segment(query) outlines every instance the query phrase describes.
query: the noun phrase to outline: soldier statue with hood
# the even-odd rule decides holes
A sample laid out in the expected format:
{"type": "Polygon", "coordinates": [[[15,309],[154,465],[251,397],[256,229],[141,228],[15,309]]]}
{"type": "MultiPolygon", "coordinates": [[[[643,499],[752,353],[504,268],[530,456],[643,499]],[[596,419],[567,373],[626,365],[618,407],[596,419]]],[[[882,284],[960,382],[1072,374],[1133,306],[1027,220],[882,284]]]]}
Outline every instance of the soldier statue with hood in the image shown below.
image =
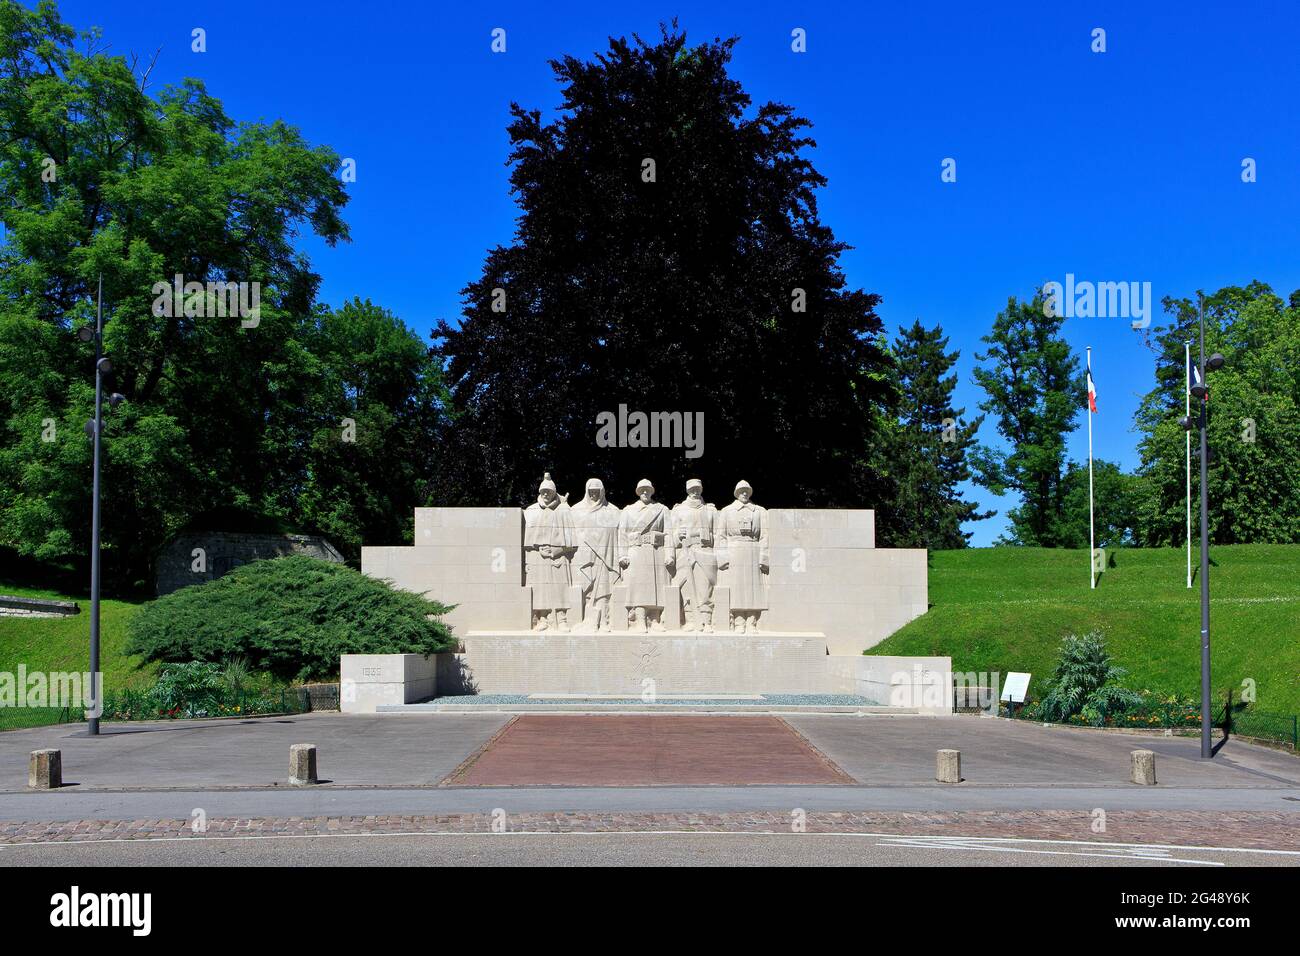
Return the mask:
{"type": "Polygon", "coordinates": [[[620,509],[607,501],[603,481],[592,477],[586,482],[585,497],[571,508],[576,534],[577,552],[573,562],[576,580],[582,592],[583,614],[577,630],[611,632],[610,601],[614,586],[619,577],[618,544],[620,509]]]}

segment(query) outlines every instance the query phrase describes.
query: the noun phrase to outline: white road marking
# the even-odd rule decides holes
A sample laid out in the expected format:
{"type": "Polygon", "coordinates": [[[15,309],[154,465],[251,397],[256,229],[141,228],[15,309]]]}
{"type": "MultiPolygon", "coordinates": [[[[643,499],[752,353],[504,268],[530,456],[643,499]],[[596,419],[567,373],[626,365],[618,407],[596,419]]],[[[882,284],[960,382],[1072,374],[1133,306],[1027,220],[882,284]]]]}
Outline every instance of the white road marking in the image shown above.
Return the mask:
{"type": "MultiPolygon", "coordinates": [[[[882,847],[910,847],[924,849],[981,851],[1023,854],[1069,856],[1113,859],[1154,860],[1162,862],[1212,866],[1226,866],[1223,862],[1210,860],[1172,857],[1162,850],[1152,852],[1146,847],[1115,846],[1115,852],[1087,852],[1075,850],[1057,850],[1034,847],[1003,846],[992,840],[933,837],[903,838],[876,843],[882,847]]],[[[1204,851],[1212,851],[1218,848],[1195,848],[1204,851]]]]}
{"type": "Polygon", "coordinates": [[[913,835],[867,832],[819,832],[712,830],[565,831],[535,830],[507,831],[499,833],[484,831],[438,831],[283,833],[223,835],[168,836],[23,842],[0,844],[0,848],[39,846],[51,847],[76,845],[155,842],[240,841],[329,838],[420,837],[448,837],[471,838],[512,836],[537,838],[550,836],[583,837],[748,836],[782,836],[794,838],[856,838],[890,841],[876,845],[942,849],[995,850],[1003,852],[1090,856],[1118,859],[1153,859],[1209,865],[1225,865],[1217,862],[1152,855],[1172,851],[1207,853],[1241,853],[1300,857],[1300,851],[1252,848],[1120,843],[1032,838],[939,836],[926,834],[913,835]],[[1056,850],[1048,847],[1080,848],[1056,850]],[[1112,851],[1108,852],[1082,852],[1085,850],[1112,851]]]}

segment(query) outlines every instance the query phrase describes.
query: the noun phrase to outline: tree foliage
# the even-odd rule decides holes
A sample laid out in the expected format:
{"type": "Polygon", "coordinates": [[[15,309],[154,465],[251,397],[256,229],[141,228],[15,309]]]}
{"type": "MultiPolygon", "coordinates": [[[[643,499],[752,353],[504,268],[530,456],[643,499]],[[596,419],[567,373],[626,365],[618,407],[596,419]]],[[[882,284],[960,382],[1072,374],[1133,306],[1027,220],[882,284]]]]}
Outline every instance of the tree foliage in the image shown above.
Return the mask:
{"type": "Polygon", "coordinates": [[[948,339],[940,326],[926,329],[918,319],[911,327],[901,328],[892,348],[893,368],[892,379],[897,392],[897,426],[893,431],[884,467],[892,479],[892,491],[880,508],[880,543],[887,547],[964,548],[972,532],[962,530],[962,524],[991,517],[993,512],[982,513],[975,504],[963,500],[959,485],[972,477],[967,458],[984,415],[963,423],[964,408],[954,408],[953,397],[958,378],[954,370],[960,352],[947,352],[948,339]]]}
{"type": "Polygon", "coordinates": [[[272,526],[328,533],[349,554],[364,536],[390,541],[428,488],[428,440],[438,416],[438,365],[401,321],[366,301],[333,310],[315,303],[319,279],[296,241],[305,229],[331,245],[348,238],[338,156],[283,122],[237,123],[197,79],[149,95],[148,68],[104,52],[97,32],[78,36],[47,0],[30,11],[12,0],[0,2],[0,313],[0,543],[25,556],[52,561],[77,560],[89,550],[90,446],[82,427],[93,414],[93,345],[78,341],[73,329],[93,319],[98,278],[102,276],[107,321],[104,344],[115,365],[109,386],[128,400],[105,418],[103,515],[107,576],[121,585],[143,582],[157,548],[180,527],[220,526],[233,531],[272,526]],[[211,308],[158,310],[156,282],[172,283],[177,274],[185,280],[258,283],[262,310],[253,326],[211,308]],[[344,419],[356,421],[355,444],[342,443],[344,419]]]}
{"type": "MultiPolygon", "coordinates": [[[[1300,541],[1300,351],[1300,291],[1285,302],[1265,283],[1253,282],[1243,287],[1229,286],[1205,297],[1206,354],[1223,353],[1225,367],[1208,373],[1209,526],[1212,543],[1286,543],[1300,541]]],[[[1185,540],[1186,433],[1177,421],[1185,411],[1184,343],[1191,341],[1193,362],[1199,358],[1199,326],[1195,299],[1169,299],[1163,304],[1171,320],[1148,337],[1156,355],[1156,384],[1143,400],[1136,417],[1143,484],[1139,543],[1148,546],[1180,544],[1185,540]]],[[[1198,433],[1192,432],[1192,501],[1199,499],[1200,470],[1198,433]]]]}
{"type": "Polygon", "coordinates": [[[1010,523],[1007,537],[1011,543],[1048,547],[1066,546],[1069,542],[1064,524],[1065,486],[1065,439],[1084,405],[1085,391],[1077,359],[1060,333],[1064,317],[1047,314],[1041,290],[1028,302],[1010,298],[1006,309],[996,316],[991,333],[982,339],[989,347],[975,358],[986,365],[975,368],[975,379],[989,397],[979,407],[993,416],[998,432],[1009,448],[981,446],[972,457],[978,482],[1000,496],[1009,490],[1018,493],[1022,503],[1008,512],[1010,523]]]}
{"type": "Polygon", "coordinates": [[[244,564],[217,580],[177,590],[144,606],[132,619],[127,653],[158,661],[223,663],[241,657],[253,668],[287,680],[337,679],[340,654],[430,654],[451,649],[455,643],[448,628],[438,619],[448,607],[340,565],[302,556],[291,556],[244,564]]]}
{"type": "Polygon", "coordinates": [[[544,469],[579,491],[588,475],[601,476],[615,501],[628,500],[638,479],[650,476],[666,497],[695,475],[725,501],[738,478],[754,480],[758,500],[777,506],[870,506],[882,485],[868,461],[879,438],[878,415],[889,390],[876,295],[848,287],[837,261],[846,247],[818,218],[816,190],[826,182],[806,157],[808,121],[784,106],[768,102],[750,111],[750,98],[727,72],[735,39],[692,45],[673,26],[654,43],[616,39],[590,62],[567,56],[551,64],[563,94],[559,117],[546,122],[539,111],[512,105],[510,179],[520,212],[513,242],[490,250],[480,276],[465,287],[462,323],[438,327],[455,404],[439,489],[444,504],[495,504],[530,501],[544,469]],[[704,416],[703,457],[687,459],[682,448],[599,447],[596,417],[622,405],[633,411],[680,411],[704,416]]]}

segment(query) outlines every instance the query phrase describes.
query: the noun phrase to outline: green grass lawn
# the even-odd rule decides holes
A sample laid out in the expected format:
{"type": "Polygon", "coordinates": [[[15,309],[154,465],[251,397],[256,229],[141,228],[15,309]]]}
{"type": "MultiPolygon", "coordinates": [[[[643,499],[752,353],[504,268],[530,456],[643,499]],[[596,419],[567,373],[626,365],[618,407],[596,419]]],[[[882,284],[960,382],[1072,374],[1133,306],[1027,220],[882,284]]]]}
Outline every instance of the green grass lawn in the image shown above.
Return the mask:
{"type": "MultiPolygon", "coordinates": [[[[871,654],[951,656],[955,672],[1032,672],[1031,695],[1038,695],[1055,662],[1061,638],[1094,630],[1102,632],[1117,663],[1130,671],[1126,683],[1135,690],[1200,694],[1199,580],[1188,590],[1184,549],[1127,549],[1108,553],[1110,566],[1094,590],[1089,590],[1087,553],[1082,551],[1004,547],[930,553],[929,611],[867,652],[871,654]]],[[[1242,545],[1211,548],[1211,637],[1213,686],[1219,699],[1248,677],[1256,681],[1258,711],[1285,714],[1300,714],[1300,545],[1242,545]]],[[[1199,554],[1193,549],[1193,569],[1199,568],[1199,554]]]]}
{"type": "MultiPolygon", "coordinates": [[[[0,671],[16,672],[18,665],[25,665],[28,672],[87,672],[89,665],[89,598],[84,595],[72,596],[0,582],[0,593],[18,596],[73,600],[80,604],[83,613],[66,618],[25,618],[0,616],[0,671]]],[[[101,664],[105,690],[144,689],[153,685],[158,668],[156,664],[142,664],[141,659],[124,655],[129,620],[138,608],[138,604],[114,600],[101,600],[101,664]]],[[[51,713],[47,710],[6,708],[0,715],[0,728],[43,725],[52,721],[51,713]]]]}

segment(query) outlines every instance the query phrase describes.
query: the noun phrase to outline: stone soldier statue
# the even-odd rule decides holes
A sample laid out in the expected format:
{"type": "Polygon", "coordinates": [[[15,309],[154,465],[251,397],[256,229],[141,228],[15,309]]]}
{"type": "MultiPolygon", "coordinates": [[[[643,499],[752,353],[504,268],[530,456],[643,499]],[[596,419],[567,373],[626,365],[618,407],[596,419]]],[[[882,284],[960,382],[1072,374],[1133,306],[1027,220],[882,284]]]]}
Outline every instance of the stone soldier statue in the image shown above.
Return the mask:
{"type": "Polygon", "coordinates": [[[714,549],[718,513],[714,506],[704,502],[702,481],[692,478],[686,483],[687,498],[672,509],[674,543],[677,549],[676,558],[677,577],[681,584],[686,622],[683,630],[713,633],[713,594],[717,581],[718,567],[714,549]]]}
{"type": "Polygon", "coordinates": [[[567,591],[571,583],[570,559],[577,545],[574,526],[569,505],[556,492],[556,486],[547,472],[539,488],[538,500],[524,511],[525,584],[532,589],[533,630],[547,630],[552,625],[562,632],[569,631],[567,619],[568,598],[567,591]]]}
{"type": "Polygon", "coordinates": [[[614,585],[619,577],[618,549],[620,509],[607,501],[602,481],[593,477],[587,481],[584,498],[571,508],[577,539],[577,552],[573,562],[576,581],[582,590],[584,612],[578,630],[611,632],[610,601],[614,585]]]}
{"type": "Polygon", "coordinates": [[[637,501],[622,510],[619,527],[619,566],[626,569],[623,579],[627,587],[627,606],[632,609],[631,623],[634,630],[644,632],[648,630],[663,631],[662,613],[670,580],[668,569],[674,563],[674,549],[671,534],[671,513],[667,507],[653,500],[654,488],[647,478],[637,484],[637,501]]]}
{"type": "Polygon", "coordinates": [[[757,632],[760,613],[768,607],[765,578],[770,562],[767,513],[765,509],[751,503],[752,487],[743,479],[735,487],[735,500],[718,512],[717,537],[724,555],[719,567],[730,570],[729,577],[731,609],[731,628],[738,633],[757,632]]]}

